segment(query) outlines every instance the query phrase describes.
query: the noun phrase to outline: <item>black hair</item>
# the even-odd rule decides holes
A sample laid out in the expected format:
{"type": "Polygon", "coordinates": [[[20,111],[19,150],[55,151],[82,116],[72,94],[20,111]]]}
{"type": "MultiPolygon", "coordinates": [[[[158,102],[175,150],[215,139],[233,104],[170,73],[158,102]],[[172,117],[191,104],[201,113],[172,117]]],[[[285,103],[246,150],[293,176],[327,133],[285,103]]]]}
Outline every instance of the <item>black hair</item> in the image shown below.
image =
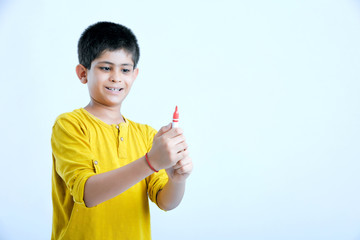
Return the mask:
{"type": "Polygon", "coordinates": [[[139,48],[136,37],[130,29],[122,25],[110,22],[99,22],[89,26],[82,34],[79,40],[78,45],[78,53],[79,63],[88,69],[91,67],[91,62],[102,54],[106,50],[113,51],[121,49],[132,55],[132,59],[134,64],[134,69],[139,61],[140,53],[139,48]]]}

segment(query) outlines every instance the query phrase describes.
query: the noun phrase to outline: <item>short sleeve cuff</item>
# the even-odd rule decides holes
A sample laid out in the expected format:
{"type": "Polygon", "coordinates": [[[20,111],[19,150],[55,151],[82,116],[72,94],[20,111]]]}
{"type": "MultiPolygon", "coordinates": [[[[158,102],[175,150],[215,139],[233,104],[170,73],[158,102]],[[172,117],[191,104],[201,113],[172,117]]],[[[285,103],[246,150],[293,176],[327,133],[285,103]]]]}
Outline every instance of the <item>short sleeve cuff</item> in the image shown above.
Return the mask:
{"type": "Polygon", "coordinates": [[[148,191],[149,199],[153,202],[160,208],[157,201],[157,194],[158,194],[160,190],[162,190],[168,181],[168,178],[166,173],[164,169],[163,169],[158,172],[159,173],[154,173],[153,175],[149,184],[148,191]]]}
{"type": "Polygon", "coordinates": [[[77,176],[74,182],[73,188],[71,194],[73,196],[74,202],[75,202],[85,207],[86,207],[84,200],[84,194],[85,184],[86,182],[90,177],[95,175],[97,173],[91,172],[87,172],[77,176]]]}

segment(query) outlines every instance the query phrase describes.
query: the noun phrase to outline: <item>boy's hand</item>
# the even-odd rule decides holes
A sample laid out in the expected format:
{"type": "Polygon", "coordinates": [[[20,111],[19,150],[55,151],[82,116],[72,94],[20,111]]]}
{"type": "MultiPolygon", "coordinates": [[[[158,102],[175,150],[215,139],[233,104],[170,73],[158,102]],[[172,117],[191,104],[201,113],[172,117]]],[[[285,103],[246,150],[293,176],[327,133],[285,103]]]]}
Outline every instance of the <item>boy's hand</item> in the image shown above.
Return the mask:
{"type": "MultiPolygon", "coordinates": [[[[171,180],[176,183],[179,183],[184,182],[191,173],[193,168],[192,160],[188,155],[188,153],[186,153],[186,157],[179,161],[172,167],[166,169],[167,174],[170,180],[171,180]]],[[[187,148],[186,150],[185,148],[184,152],[188,152],[187,148]]]]}
{"type": "Polygon", "coordinates": [[[192,169],[192,163],[187,150],[188,147],[185,141],[185,137],[183,135],[183,130],[180,128],[171,128],[171,123],[169,125],[162,127],[156,135],[155,135],[152,148],[148,154],[149,160],[152,166],[157,170],[166,169],[169,176],[172,180],[177,181],[181,181],[185,180],[190,173],[192,169]]]}

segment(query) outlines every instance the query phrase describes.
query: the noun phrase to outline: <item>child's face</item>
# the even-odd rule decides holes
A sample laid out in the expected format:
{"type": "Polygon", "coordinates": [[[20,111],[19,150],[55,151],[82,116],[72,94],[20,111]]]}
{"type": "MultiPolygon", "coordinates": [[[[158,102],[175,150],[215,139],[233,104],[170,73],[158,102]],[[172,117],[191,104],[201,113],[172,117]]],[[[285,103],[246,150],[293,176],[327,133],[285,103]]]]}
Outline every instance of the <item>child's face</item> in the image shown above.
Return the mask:
{"type": "Polygon", "coordinates": [[[113,51],[106,51],[97,58],[92,61],[90,70],[86,69],[86,82],[87,82],[90,95],[92,101],[108,107],[121,107],[121,104],[129,92],[133,83],[136,78],[138,73],[138,68],[134,69],[134,64],[130,54],[123,50],[117,50],[113,51]]]}

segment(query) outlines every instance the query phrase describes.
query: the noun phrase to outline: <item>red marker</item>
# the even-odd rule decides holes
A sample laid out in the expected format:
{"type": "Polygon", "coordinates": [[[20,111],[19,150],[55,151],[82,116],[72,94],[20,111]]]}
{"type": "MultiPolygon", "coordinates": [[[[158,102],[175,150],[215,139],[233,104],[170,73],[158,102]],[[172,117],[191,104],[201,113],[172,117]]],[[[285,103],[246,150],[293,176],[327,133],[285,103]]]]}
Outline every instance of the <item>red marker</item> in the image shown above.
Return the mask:
{"type": "Polygon", "coordinates": [[[179,115],[178,108],[176,105],[175,111],[173,115],[173,117],[172,128],[176,128],[179,127],[179,115]]]}

